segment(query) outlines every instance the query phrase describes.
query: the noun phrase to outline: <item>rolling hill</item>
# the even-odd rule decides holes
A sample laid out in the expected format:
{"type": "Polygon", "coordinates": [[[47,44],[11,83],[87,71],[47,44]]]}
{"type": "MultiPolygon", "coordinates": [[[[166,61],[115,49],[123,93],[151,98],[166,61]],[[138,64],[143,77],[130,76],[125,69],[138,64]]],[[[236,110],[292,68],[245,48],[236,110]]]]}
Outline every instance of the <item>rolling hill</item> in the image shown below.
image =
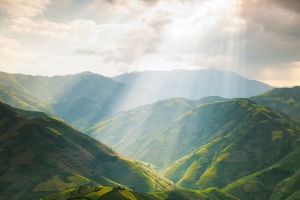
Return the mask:
{"type": "Polygon", "coordinates": [[[61,120],[54,117],[50,117],[43,113],[37,112],[31,112],[13,108],[0,102],[0,199],[35,199],[70,188],[82,185],[95,185],[102,184],[108,186],[115,186],[121,184],[142,192],[168,189],[172,188],[172,183],[158,175],[153,171],[142,165],[139,162],[128,159],[115,151],[111,148],[77,131],[69,126],[61,120]]]}
{"type": "MultiPolygon", "coordinates": [[[[297,159],[299,155],[300,121],[285,114],[252,102],[246,99],[238,99],[233,101],[219,104],[227,104],[227,108],[231,106],[237,107],[231,112],[231,116],[239,116],[240,120],[235,120],[236,125],[227,132],[219,133],[214,134],[214,138],[212,138],[198,148],[175,162],[164,171],[164,175],[182,187],[203,189],[209,187],[226,188],[223,190],[241,199],[253,199],[255,195],[260,199],[267,199],[272,196],[271,194],[276,191],[283,193],[287,197],[300,189],[300,185],[294,182],[300,168],[297,159]],[[289,187],[294,190],[288,190],[289,187]]],[[[230,117],[225,114],[221,116],[230,117]]]]}
{"type": "Polygon", "coordinates": [[[201,70],[184,70],[162,71],[150,71],[126,73],[112,78],[114,80],[119,82],[150,89],[161,95],[165,99],[176,97],[182,97],[190,99],[197,99],[208,96],[220,96],[226,98],[235,98],[248,97],[260,94],[272,89],[273,87],[258,81],[247,79],[233,72],[217,70],[212,68],[213,69],[201,70]]]}
{"type": "Polygon", "coordinates": [[[93,137],[107,137],[102,141],[116,143],[116,148],[130,156],[153,164],[164,169],[163,175],[175,182],[177,186],[193,189],[205,189],[211,187],[223,188],[227,192],[243,200],[243,195],[247,195],[248,190],[244,190],[244,194],[235,191],[236,188],[245,189],[241,182],[245,178],[255,176],[260,173],[266,173],[265,177],[261,176],[264,181],[271,180],[273,187],[264,186],[268,197],[275,191],[280,191],[286,185],[293,189],[281,196],[287,197],[299,189],[293,177],[297,175],[299,169],[296,158],[299,154],[298,140],[300,139],[300,121],[284,113],[264,106],[247,99],[219,100],[213,103],[198,102],[180,98],[172,99],[141,107],[122,113],[99,123],[90,130],[93,137]],[[230,187],[231,182],[236,184],[230,187]]]}
{"type": "MultiPolygon", "coordinates": [[[[165,167],[191,150],[198,147],[199,143],[203,138],[196,135],[205,129],[204,124],[200,125],[197,121],[199,117],[202,118],[202,116],[197,116],[193,110],[198,106],[209,102],[224,101],[225,99],[218,97],[207,97],[195,101],[182,98],[175,98],[140,107],[121,113],[110,118],[99,122],[89,129],[84,131],[85,133],[113,147],[124,154],[132,158],[149,162],[161,168],[165,167]]],[[[207,135],[216,131],[222,126],[212,129],[206,128],[206,132],[204,138],[208,137],[207,135]]]]}
{"type": "Polygon", "coordinates": [[[294,86],[296,87],[288,88],[276,88],[260,95],[252,97],[250,99],[260,104],[273,108],[290,115],[300,120],[300,86],[294,86]]]}
{"type": "Polygon", "coordinates": [[[111,199],[126,200],[186,200],[192,200],[196,199],[201,200],[205,200],[209,199],[214,200],[238,200],[235,197],[215,188],[210,188],[206,190],[199,191],[193,190],[179,189],[156,193],[143,193],[137,192],[120,187],[116,187],[112,188],[112,187],[95,186],[93,187],[84,187],[76,188],[61,192],[61,193],[46,197],[41,200],[57,200],[74,199],[79,198],[83,200],[102,200],[100,199],[107,200],[111,199]]]}

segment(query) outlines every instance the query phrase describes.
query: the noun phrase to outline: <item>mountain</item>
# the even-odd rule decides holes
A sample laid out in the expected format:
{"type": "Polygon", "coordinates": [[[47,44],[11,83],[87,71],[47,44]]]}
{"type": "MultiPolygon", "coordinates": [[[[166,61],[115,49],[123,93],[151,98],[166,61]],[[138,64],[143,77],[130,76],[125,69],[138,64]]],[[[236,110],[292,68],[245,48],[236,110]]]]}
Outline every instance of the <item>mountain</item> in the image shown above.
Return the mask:
{"type": "Polygon", "coordinates": [[[67,121],[78,128],[88,127],[96,122],[100,119],[118,111],[125,110],[141,105],[147,104],[157,100],[158,95],[148,90],[126,84],[116,82],[106,77],[88,72],[73,75],[49,77],[43,76],[34,76],[19,74],[11,74],[0,72],[0,101],[19,108],[36,111],[42,111],[49,114],[53,114],[67,121]]]}
{"type": "Polygon", "coordinates": [[[196,199],[201,200],[205,200],[209,199],[214,200],[238,200],[235,197],[215,188],[210,188],[206,190],[198,191],[193,190],[179,189],[168,191],[156,193],[143,193],[137,192],[120,187],[113,187],[94,186],[92,187],[81,187],[77,189],[72,189],[50,196],[44,198],[41,200],[54,200],[77,199],[79,198],[83,200],[102,200],[108,199],[129,200],[127,199],[136,200],[192,200],[196,199]]]}
{"type": "Polygon", "coordinates": [[[184,70],[162,71],[150,71],[126,73],[112,78],[114,80],[119,82],[150,89],[158,93],[165,99],[176,97],[182,97],[190,99],[197,99],[208,96],[220,96],[225,98],[248,97],[258,95],[274,88],[273,87],[258,81],[247,79],[235,73],[227,71],[223,71],[215,69],[209,69],[205,70],[184,70]]]}
{"type": "Polygon", "coordinates": [[[276,88],[260,95],[252,97],[250,99],[260,104],[276,109],[292,116],[298,119],[300,119],[300,86],[294,86],[296,87],[288,88],[276,88]]]}
{"type": "Polygon", "coordinates": [[[125,112],[99,123],[90,130],[93,137],[101,137],[106,138],[105,142],[116,143],[116,148],[130,156],[153,164],[164,169],[163,175],[173,181],[178,186],[193,189],[205,189],[210,187],[225,188],[224,191],[242,199],[249,192],[242,183],[243,178],[257,176],[261,173],[266,173],[258,184],[263,184],[262,181],[274,183],[273,188],[266,184],[264,190],[268,190],[267,196],[276,191],[280,192],[282,188],[293,188],[284,192],[287,197],[300,189],[297,179],[299,170],[297,156],[299,157],[300,121],[282,112],[264,106],[247,99],[237,99],[198,104],[194,101],[180,98],[174,98],[138,108],[125,112]],[[238,191],[244,189],[244,194],[238,191]],[[93,128],[98,131],[92,133],[93,128]]]}
{"type": "Polygon", "coordinates": [[[43,113],[37,112],[31,112],[13,108],[0,102],[0,199],[35,199],[67,189],[82,185],[97,185],[101,184],[109,186],[115,186],[121,184],[142,192],[160,190],[164,190],[168,188],[172,188],[172,183],[136,161],[131,160],[116,152],[111,148],[83,134],[69,126],[61,120],[54,117],[50,117],[43,113]]]}
{"type": "MultiPolygon", "coordinates": [[[[184,155],[191,150],[195,149],[203,139],[198,133],[202,131],[206,131],[206,135],[211,133],[217,132],[221,125],[211,129],[204,125],[204,120],[201,126],[197,121],[203,117],[198,115],[193,111],[200,105],[207,103],[219,101],[224,101],[225,99],[218,97],[208,97],[198,100],[190,100],[182,98],[176,98],[160,101],[156,103],[136,108],[119,114],[105,120],[101,121],[83,132],[111,146],[126,155],[132,158],[149,162],[161,168],[165,167],[184,155]]],[[[207,115],[203,112],[203,116],[207,115]]]]}
{"type": "Polygon", "coordinates": [[[196,99],[207,96],[221,96],[226,98],[252,96],[265,92],[273,87],[257,81],[246,79],[234,73],[212,69],[208,70],[196,70],[192,71],[184,70],[176,70],[169,72],[148,71],[137,73],[124,74],[111,79],[100,75],[89,72],[85,72],[73,75],[46,77],[48,76],[35,76],[19,74],[11,74],[0,72],[0,101],[15,107],[28,110],[45,112],[62,118],[81,130],[94,124],[101,119],[108,117],[112,114],[121,111],[127,110],[161,100],[176,97],[183,97],[192,99],[196,99]]]}
{"type": "MultiPolygon", "coordinates": [[[[170,165],[163,173],[166,177],[173,181],[179,186],[197,189],[203,189],[209,187],[226,188],[223,190],[241,199],[252,199],[255,197],[248,193],[253,192],[258,198],[262,193],[266,192],[261,199],[268,199],[271,193],[276,191],[284,193],[288,196],[300,189],[300,185],[295,182],[295,178],[300,170],[297,158],[299,155],[300,121],[285,114],[258,104],[246,99],[239,99],[232,101],[208,106],[216,107],[221,117],[215,118],[218,122],[222,117],[231,119],[224,128],[232,126],[229,130],[214,133],[212,137],[193,151],[170,165]],[[221,112],[226,106],[227,114],[221,112]],[[294,190],[287,190],[291,188],[294,190]]],[[[207,121],[213,120],[215,116],[207,118],[207,121]]]]}

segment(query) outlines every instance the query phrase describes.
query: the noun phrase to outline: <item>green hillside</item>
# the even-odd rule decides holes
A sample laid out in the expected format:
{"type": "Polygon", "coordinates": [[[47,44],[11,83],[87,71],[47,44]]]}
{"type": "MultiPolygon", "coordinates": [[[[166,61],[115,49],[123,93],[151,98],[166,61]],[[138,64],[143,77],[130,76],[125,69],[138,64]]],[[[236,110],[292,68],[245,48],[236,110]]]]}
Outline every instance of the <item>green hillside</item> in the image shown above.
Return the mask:
{"type": "Polygon", "coordinates": [[[269,91],[260,95],[253,97],[249,98],[252,100],[260,104],[276,109],[292,116],[298,119],[300,119],[300,86],[294,86],[296,87],[288,88],[277,88],[269,91]]]}
{"type": "Polygon", "coordinates": [[[298,163],[300,134],[300,121],[284,113],[256,103],[248,99],[216,100],[212,103],[200,101],[192,101],[180,98],[174,98],[121,113],[108,120],[98,123],[87,132],[104,142],[115,144],[116,148],[130,156],[150,163],[155,167],[165,168],[163,175],[175,182],[177,186],[193,189],[204,189],[212,187],[217,187],[241,199],[275,199],[296,198],[300,193],[299,175],[300,163],[298,163]]]}
{"type": "Polygon", "coordinates": [[[239,198],[247,200],[254,199],[299,199],[300,185],[300,165],[299,158],[300,150],[299,146],[300,146],[298,139],[293,145],[294,150],[278,162],[275,164],[262,170],[248,176],[242,178],[228,185],[224,188],[222,190],[238,196],[239,198]]]}
{"type": "Polygon", "coordinates": [[[130,190],[119,186],[114,188],[110,187],[98,186],[93,186],[91,187],[83,187],[71,189],[62,192],[58,194],[53,195],[43,198],[43,200],[59,200],[72,199],[93,200],[117,200],[115,199],[122,200],[194,200],[196,199],[201,200],[205,200],[209,199],[214,200],[238,200],[235,197],[215,188],[210,188],[206,190],[199,191],[193,190],[179,189],[156,193],[142,193],[130,190]]]}
{"type": "Polygon", "coordinates": [[[213,124],[214,128],[208,128],[207,122],[199,120],[203,118],[209,113],[219,114],[213,110],[205,110],[205,105],[202,112],[198,114],[197,110],[203,107],[196,107],[200,104],[224,100],[219,97],[210,97],[194,101],[181,98],[175,98],[144,106],[121,113],[98,123],[84,132],[104,143],[109,145],[126,155],[132,158],[149,162],[161,168],[165,167],[190,151],[198,147],[204,140],[208,138],[210,134],[217,132],[224,124],[220,123],[219,126],[215,126],[215,121],[213,124]]]}
{"type": "Polygon", "coordinates": [[[82,185],[90,185],[101,184],[109,186],[115,186],[121,184],[141,192],[150,191],[163,190],[172,188],[172,183],[158,175],[153,171],[135,161],[130,160],[119,154],[109,147],[85,135],[70,127],[61,120],[38,112],[30,112],[13,108],[0,102],[0,199],[35,199],[70,188],[82,185]]]}
{"type": "MultiPolygon", "coordinates": [[[[300,123],[297,119],[292,118],[287,115],[268,108],[245,99],[239,99],[227,102],[208,105],[205,107],[214,107],[219,113],[219,118],[214,118],[217,116],[208,117],[207,122],[216,119],[220,125],[224,119],[231,119],[224,127],[230,127],[227,131],[215,132],[210,139],[206,140],[205,144],[201,145],[192,152],[178,160],[165,170],[164,175],[182,187],[204,189],[208,187],[213,187],[222,188],[235,181],[276,164],[282,159],[291,154],[297,155],[298,150],[296,148],[298,139],[300,138],[300,123]]],[[[293,165],[292,161],[287,164],[293,165]]],[[[235,196],[239,196],[234,193],[235,196]]]]}

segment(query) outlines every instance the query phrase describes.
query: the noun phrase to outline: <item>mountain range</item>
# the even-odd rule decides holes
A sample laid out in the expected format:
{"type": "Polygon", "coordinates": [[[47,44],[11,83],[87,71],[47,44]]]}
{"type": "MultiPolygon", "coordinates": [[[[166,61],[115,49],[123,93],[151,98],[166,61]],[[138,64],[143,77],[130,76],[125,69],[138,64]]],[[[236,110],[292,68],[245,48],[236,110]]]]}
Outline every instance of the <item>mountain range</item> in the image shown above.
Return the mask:
{"type": "Polygon", "coordinates": [[[114,80],[119,82],[150,89],[161,95],[165,99],[176,97],[182,97],[190,99],[197,99],[209,96],[220,96],[226,98],[235,98],[248,97],[258,95],[274,88],[274,87],[255,80],[250,80],[232,72],[219,70],[211,68],[206,70],[184,70],[162,71],[149,71],[125,73],[112,78],[114,80]]]}
{"type": "Polygon", "coordinates": [[[167,72],[137,72],[110,78],[88,72],[74,75],[50,77],[0,73],[0,102],[0,121],[0,199],[36,199],[48,196],[45,199],[162,199],[279,199],[298,199],[300,195],[300,163],[298,158],[300,151],[300,87],[284,88],[275,88],[259,82],[246,79],[234,73],[211,69],[198,71],[178,70],[167,72]]]}
{"type": "Polygon", "coordinates": [[[154,164],[160,169],[164,176],[168,178],[181,187],[195,189],[203,189],[211,187],[217,187],[241,199],[251,199],[255,197],[263,199],[273,198],[293,198],[294,193],[300,189],[296,180],[299,170],[297,157],[299,153],[298,141],[300,134],[300,121],[289,115],[293,108],[297,108],[299,101],[296,97],[299,87],[274,89],[266,93],[247,99],[225,99],[218,97],[210,97],[194,101],[181,98],[175,98],[158,102],[154,104],[139,107],[116,115],[109,119],[101,121],[86,131],[87,134],[104,142],[111,145],[119,151],[130,157],[154,164]],[[256,99],[263,99],[268,107],[251,101],[256,99]],[[271,107],[284,104],[276,110],[271,107]]]}
{"type": "Polygon", "coordinates": [[[115,112],[132,108],[138,105],[143,105],[152,102],[156,100],[157,95],[150,91],[125,84],[119,83],[101,75],[86,72],[74,75],[49,77],[41,76],[36,76],[17,74],[9,74],[1,72],[0,75],[0,101],[15,107],[35,111],[42,111],[62,118],[78,128],[86,127],[94,123],[100,119],[115,112]]]}
{"type": "Polygon", "coordinates": [[[146,72],[126,74],[111,78],[105,77],[101,75],[88,72],[73,75],[48,77],[46,76],[36,76],[17,74],[0,73],[0,101],[15,107],[35,111],[40,111],[57,116],[65,120],[81,130],[92,125],[101,119],[105,118],[116,112],[127,110],[168,98],[178,97],[182,97],[194,99],[206,96],[220,96],[229,98],[251,96],[259,94],[273,88],[266,84],[256,81],[246,79],[234,73],[211,69],[209,70],[192,71],[184,70],[176,70],[169,72],[146,72]],[[225,88],[231,88],[229,91],[225,88]]]}

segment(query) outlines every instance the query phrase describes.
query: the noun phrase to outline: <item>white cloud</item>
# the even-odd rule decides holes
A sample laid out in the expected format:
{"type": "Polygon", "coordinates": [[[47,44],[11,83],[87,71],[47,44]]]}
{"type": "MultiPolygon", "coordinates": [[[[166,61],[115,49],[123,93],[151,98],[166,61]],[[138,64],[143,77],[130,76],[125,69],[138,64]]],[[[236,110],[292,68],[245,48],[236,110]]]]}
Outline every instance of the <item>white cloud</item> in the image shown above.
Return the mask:
{"type": "MultiPolygon", "coordinates": [[[[234,71],[241,73],[247,77],[263,79],[259,74],[260,71],[267,71],[276,74],[276,70],[286,71],[299,69],[300,53],[300,14],[295,7],[300,4],[293,0],[282,1],[276,0],[272,1],[266,0],[255,1],[249,0],[194,0],[190,1],[180,0],[103,0],[75,1],[71,0],[63,1],[55,0],[51,1],[51,7],[49,0],[32,1],[16,0],[0,0],[0,11],[4,10],[11,17],[5,22],[0,20],[4,24],[6,23],[8,27],[2,27],[4,35],[0,39],[2,50],[7,56],[6,65],[13,65],[13,55],[18,61],[18,65],[33,68],[35,65],[40,73],[46,73],[45,68],[52,68],[62,72],[73,72],[89,70],[104,74],[109,70],[109,74],[137,70],[150,69],[169,70],[177,68],[195,69],[212,67],[234,71]],[[65,66],[59,70],[56,65],[65,66]],[[45,41],[41,45],[38,41],[45,41]],[[88,70],[82,66],[88,66],[88,70]],[[23,57],[29,56],[27,60],[23,57]],[[36,40],[30,43],[32,39],[36,40]]],[[[275,75],[267,79],[275,80],[275,75]]],[[[296,78],[288,76],[291,80],[296,78]]],[[[1,58],[0,62],[5,59],[1,58]]]]}
{"type": "Polygon", "coordinates": [[[46,8],[45,6],[48,4],[50,4],[50,1],[48,0],[0,0],[0,9],[8,14],[13,17],[32,17],[42,13],[46,8]]]}
{"type": "Polygon", "coordinates": [[[15,40],[9,38],[1,37],[0,38],[0,48],[3,49],[17,49],[21,47],[20,43],[15,40]]]}
{"type": "Polygon", "coordinates": [[[65,40],[72,41],[79,39],[90,39],[94,37],[94,28],[96,27],[96,23],[91,20],[75,20],[67,24],[65,23],[57,23],[49,21],[43,18],[39,20],[34,20],[30,18],[22,17],[13,19],[13,24],[10,29],[19,34],[37,34],[50,37],[56,38],[61,40],[65,40]]]}

